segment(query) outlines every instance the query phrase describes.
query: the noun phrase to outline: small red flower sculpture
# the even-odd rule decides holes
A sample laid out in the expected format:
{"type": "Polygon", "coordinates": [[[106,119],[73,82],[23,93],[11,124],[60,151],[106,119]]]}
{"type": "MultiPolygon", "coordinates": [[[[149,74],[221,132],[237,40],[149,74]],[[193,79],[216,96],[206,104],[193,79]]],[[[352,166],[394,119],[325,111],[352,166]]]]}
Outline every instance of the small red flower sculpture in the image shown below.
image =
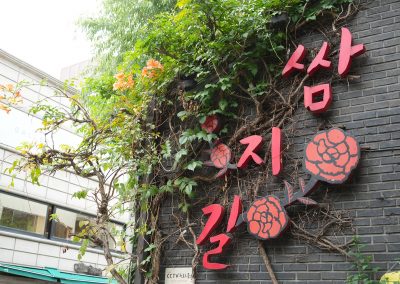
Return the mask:
{"type": "Polygon", "coordinates": [[[226,145],[222,143],[217,143],[217,145],[211,149],[210,157],[210,161],[208,161],[204,162],[205,165],[215,167],[221,169],[217,174],[216,177],[221,177],[225,175],[228,169],[234,169],[237,167],[235,166],[230,163],[232,156],[230,148],[226,145]]]}
{"type": "Polygon", "coordinates": [[[333,128],[329,130],[317,133],[309,143],[306,148],[304,158],[304,166],[305,170],[317,179],[323,181],[333,184],[340,184],[345,182],[348,178],[353,170],[357,165],[360,159],[360,148],[358,143],[354,137],[348,135],[340,129],[336,128],[333,128]]]}
{"type": "Polygon", "coordinates": [[[284,208],[277,197],[271,195],[257,200],[252,204],[246,215],[246,219],[249,233],[255,237],[259,239],[265,240],[269,239],[274,238],[280,235],[282,231],[286,228],[289,218],[284,208]]]}
{"type": "Polygon", "coordinates": [[[201,128],[207,132],[208,133],[214,133],[218,131],[220,127],[220,124],[217,116],[215,115],[210,115],[212,116],[207,116],[205,122],[201,124],[201,128]]]}

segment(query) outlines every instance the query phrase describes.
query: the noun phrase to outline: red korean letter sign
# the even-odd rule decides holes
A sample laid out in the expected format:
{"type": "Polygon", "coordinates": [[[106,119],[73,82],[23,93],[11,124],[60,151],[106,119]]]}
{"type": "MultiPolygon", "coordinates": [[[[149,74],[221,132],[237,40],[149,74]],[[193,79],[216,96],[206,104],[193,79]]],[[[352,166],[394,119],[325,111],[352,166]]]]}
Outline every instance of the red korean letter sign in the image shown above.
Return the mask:
{"type": "Polygon", "coordinates": [[[282,157],[281,159],[282,151],[282,136],[281,129],[277,127],[273,127],[272,130],[271,152],[272,168],[272,172],[274,176],[275,176],[279,175],[282,170],[282,157]]]}
{"type": "Polygon", "coordinates": [[[218,255],[222,253],[224,247],[228,245],[231,241],[231,239],[228,235],[224,234],[219,234],[219,235],[211,237],[210,240],[211,243],[218,243],[218,247],[203,254],[203,266],[205,269],[216,270],[221,270],[225,269],[229,266],[228,265],[220,263],[213,263],[209,261],[209,257],[213,255],[218,255]]]}
{"type": "Polygon", "coordinates": [[[196,243],[199,245],[203,245],[204,243],[212,232],[221,222],[223,218],[224,214],[224,208],[222,205],[216,204],[212,204],[202,209],[204,215],[210,215],[210,216],[203,230],[198,238],[197,237],[196,243]]]}
{"type": "Polygon", "coordinates": [[[321,113],[326,111],[329,107],[332,102],[333,99],[332,94],[332,90],[330,84],[323,84],[321,85],[311,87],[305,86],[304,87],[304,104],[305,108],[313,113],[321,113]],[[317,102],[316,103],[315,98],[319,96],[322,95],[322,100],[317,102]]]}
{"type": "Polygon", "coordinates": [[[236,195],[235,195],[233,204],[232,205],[229,217],[227,228],[227,232],[233,232],[236,228],[236,224],[239,216],[242,212],[242,202],[240,197],[236,195]]]}
{"type": "Polygon", "coordinates": [[[331,61],[327,60],[327,57],[329,53],[329,44],[326,42],[324,42],[319,52],[310,65],[307,70],[307,72],[311,77],[319,68],[323,68],[327,69],[331,68],[332,64],[331,61]]]}
{"type": "Polygon", "coordinates": [[[349,71],[350,70],[351,62],[352,58],[358,56],[362,54],[366,51],[365,46],[362,44],[357,44],[359,45],[352,46],[352,36],[350,32],[347,28],[342,28],[341,32],[342,32],[341,38],[339,58],[338,68],[338,72],[341,77],[345,77],[349,71]]]}
{"type": "Polygon", "coordinates": [[[284,68],[281,74],[285,77],[289,77],[295,70],[303,70],[304,68],[304,64],[299,63],[305,58],[307,52],[304,46],[303,45],[299,45],[296,50],[292,55],[284,68]]]}
{"type": "Polygon", "coordinates": [[[254,162],[259,165],[263,163],[263,159],[258,155],[254,152],[258,151],[261,146],[263,139],[261,136],[257,135],[253,135],[240,140],[240,144],[248,145],[246,149],[242,155],[237,165],[238,169],[245,168],[250,160],[252,158],[254,162]]]}

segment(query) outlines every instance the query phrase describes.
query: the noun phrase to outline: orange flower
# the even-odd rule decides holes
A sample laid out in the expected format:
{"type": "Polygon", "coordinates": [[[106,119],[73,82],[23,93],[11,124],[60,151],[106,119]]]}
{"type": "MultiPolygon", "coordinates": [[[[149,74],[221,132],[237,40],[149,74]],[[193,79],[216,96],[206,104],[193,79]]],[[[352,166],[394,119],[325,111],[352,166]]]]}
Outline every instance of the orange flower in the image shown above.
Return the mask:
{"type": "Polygon", "coordinates": [[[122,73],[119,73],[113,76],[118,80],[123,80],[125,76],[124,73],[120,72],[122,73]]]}
{"type": "Polygon", "coordinates": [[[11,110],[9,107],[3,104],[0,104],[0,110],[2,110],[6,112],[8,114],[11,110]]]}
{"type": "Polygon", "coordinates": [[[147,67],[151,68],[151,69],[155,68],[153,69],[163,69],[163,65],[158,61],[153,59],[149,59],[147,62],[147,67]]]}
{"type": "Polygon", "coordinates": [[[113,86],[113,90],[118,90],[122,89],[123,85],[120,81],[118,81],[114,83],[113,86]]]}
{"type": "Polygon", "coordinates": [[[122,73],[119,73],[114,76],[117,80],[113,85],[113,90],[119,90],[123,91],[128,89],[134,86],[134,81],[132,75],[126,76],[126,75],[122,73]]]}
{"type": "Polygon", "coordinates": [[[14,85],[10,84],[6,84],[5,86],[7,90],[7,91],[12,92],[13,92],[14,88],[14,85]]]}
{"type": "Polygon", "coordinates": [[[134,82],[133,77],[134,76],[130,75],[127,77],[127,81],[126,83],[128,88],[130,88],[134,86],[134,82]]]}
{"type": "Polygon", "coordinates": [[[0,85],[0,90],[4,90],[5,88],[5,86],[1,84],[0,85]]]}
{"type": "Polygon", "coordinates": [[[164,67],[163,66],[159,61],[153,59],[149,59],[147,62],[147,66],[142,69],[142,76],[144,77],[151,78],[155,77],[158,73],[158,72],[163,70],[164,67]]]}
{"type": "Polygon", "coordinates": [[[142,70],[142,76],[144,77],[153,78],[155,74],[154,75],[154,71],[153,71],[147,67],[144,67],[142,70]]]}

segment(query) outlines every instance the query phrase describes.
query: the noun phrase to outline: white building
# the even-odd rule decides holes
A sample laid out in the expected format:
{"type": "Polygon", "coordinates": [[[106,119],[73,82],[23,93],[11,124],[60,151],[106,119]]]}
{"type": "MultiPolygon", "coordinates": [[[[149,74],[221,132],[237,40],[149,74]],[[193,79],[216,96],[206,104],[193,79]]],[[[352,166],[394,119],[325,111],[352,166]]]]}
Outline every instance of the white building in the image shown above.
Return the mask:
{"type": "MultiPolygon", "coordinates": [[[[15,84],[23,80],[39,83],[21,92],[24,99],[24,104],[12,108],[8,115],[5,111],[0,112],[0,259],[0,263],[33,267],[51,267],[62,271],[73,272],[75,264],[79,262],[77,258],[80,245],[72,242],[68,233],[79,230],[79,221],[93,217],[96,213],[96,205],[91,199],[79,200],[71,196],[76,192],[85,189],[94,189],[97,181],[89,179],[82,178],[71,172],[58,172],[53,176],[43,175],[40,179],[40,186],[34,185],[26,180],[25,175],[21,174],[15,177],[14,187],[10,187],[12,177],[4,172],[19,156],[15,148],[25,141],[39,141],[44,138],[35,131],[41,124],[40,117],[28,116],[28,110],[34,101],[47,97],[54,92],[51,88],[40,86],[39,82],[46,78],[48,85],[63,86],[62,82],[5,52],[0,49],[0,84],[15,84]],[[48,216],[52,213],[56,213],[61,222],[50,221],[48,216]]],[[[81,261],[94,267],[103,269],[106,263],[101,249],[89,248],[81,261]]],[[[79,141],[80,138],[69,129],[63,129],[56,138],[62,141],[79,141]]],[[[119,216],[113,222],[118,228],[122,229],[129,216],[119,216]]],[[[68,102],[54,99],[51,103],[61,107],[68,102]]],[[[114,257],[122,257],[116,246],[114,257]]]]}

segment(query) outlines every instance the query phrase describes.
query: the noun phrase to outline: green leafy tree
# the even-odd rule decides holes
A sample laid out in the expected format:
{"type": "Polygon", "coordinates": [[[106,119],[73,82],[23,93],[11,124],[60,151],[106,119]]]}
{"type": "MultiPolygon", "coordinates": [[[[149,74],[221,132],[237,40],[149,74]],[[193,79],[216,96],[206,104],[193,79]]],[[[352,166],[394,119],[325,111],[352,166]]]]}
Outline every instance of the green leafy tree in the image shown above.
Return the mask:
{"type": "Polygon", "coordinates": [[[86,33],[88,37],[93,43],[95,48],[100,69],[113,70],[120,61],[124,53],[132,49],[145,28],[149,20],[153,18],[159,12],[172,9],[176,1],[172,0],[103,0],[101,12],[95,17],[82,19],[79,23],[86,33]]]}
{"type": "MultiPolygon", "coordinates": [[[[82,191],[74,194],[74,198],[82,198],[91,197],[97,204],[97,213],[94,221],[83,221],[77,234],[73,236],[74,240],[81,243],[80,258],[85,252],[87,247],[92,245],[102,247],[107,264],[107,268],[115,279],[120,283],[127,283],[117,266],[121,265],[114,262],[111,252],[112,247],[120,245],[124,251],[124,243],[118,243],[118,239],[124,239],[124,233],[115,231],[110,225],[110,219],[126,211],[131,211],[132,201],[137,193],[141,191],[138,179],[148,174],[155,155],[154,149],[156,133],[152,132],[152,127],[143,123],[146,112],[140,112],[140,102],[133,105],[125,102],[128,90],[113,98],[112,104],[104,104],[105,99],[95,93],[91,93],[91,104],[86,100],[81,99],[82,94],[70,94],[67,85],[65,89],[55,89],[54,97],[69,100],[70,108],[65,108],[48,104],[45,100],[39,102],[30,109],[31,113],[40,115],[42,119],[42,126],[40,130],[45,137],[45,143],[25,143],[16,149],[24,156],[15,162],[9,171],[27,171],[32,183],[39,184],[39,176],[44,173],[53,173],[64,170],[71,170],[80,176],[97,180],[97,187],[92,191],[82,191]],[[78,145],[63,144],[59,145],[55,144],[53,139],[61,128],[74,128],[82,138],[78,145]]],[[[17,91],[23,93],[25,88],[30,85],[22,84],[17,91]]],[[[128,230],[136,230],[128,224],[128,230]]],[[[128,257],[125,261],[129,263],[132,258],[128,257]]],[[[52,216],[56,221],[58,216],[52,216]]]]}

